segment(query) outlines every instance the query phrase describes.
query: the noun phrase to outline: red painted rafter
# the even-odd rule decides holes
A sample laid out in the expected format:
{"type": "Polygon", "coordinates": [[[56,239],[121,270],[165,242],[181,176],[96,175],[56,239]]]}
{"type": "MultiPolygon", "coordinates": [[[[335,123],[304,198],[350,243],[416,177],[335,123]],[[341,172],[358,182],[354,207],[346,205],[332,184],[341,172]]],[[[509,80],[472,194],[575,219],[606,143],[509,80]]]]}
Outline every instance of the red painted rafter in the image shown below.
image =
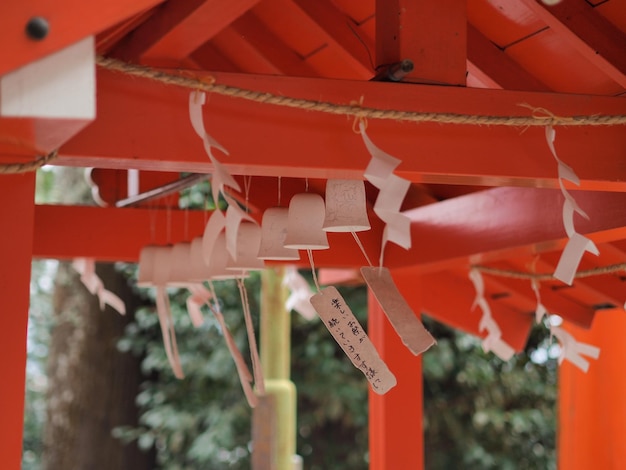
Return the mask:
{"type": "Polygon", "coordinates": [[[543,21],[553,30],[574,46],[583,56],[609,76],[617,83],[626,88],[626,34],[601,15],[585,0],[569,0],[560,2],[555,5],[549,6],[538,0],[522,0],[526,5],[543,21]]]}
{"type": "Polygon", "coordinates": [[[211,42],[211,45],[221,54],[226,57],[238,67],[242,72],[247,73],[274,75],[283,75],[282,70],[274,63],[260,53],[256,44],[248,39],[233,28],[229,26],[216,35],[211,42]]]}
{"type": "Polygon", "coordinates": [[[374,44],[370,43],[367,38],[358,36],[356,32],[357,26],[351,18],[339,9],[329,0],[320,0],[312,2],[307,0],[294,0],[295,4],[318,25],[327,39],[339,52],[343,61],[357,72],[360,77],[367,80],[375,76],[371,57],[374,49],[374,44]]]}
{"type": "Polygon", "coordinates": [[[175,59],[179,60],[185,58],[204,43],[209,40],[258,3],[259,0],[180,0],[165,3],[156,13],[116,47],[112,54],[118,57],[128,60],[175,59]]]}
{"type": "MultiPolygon", "coordinates": [[[[431,272],[456,266],[467,266],[471,263],[484,263],[513,256],[532,254],[560,249],[564,244],[565,236],[560,217],[562,202],[558,191],[515,188],[498,188],[429,205],[407,212],[412,221],[414,248],[408,252],[395,246],[388,246],[384,260],[386,266],[411,269],[415,272],[431,272]]],[[[171,211],[169,217],[166,211],[153,211],[138,209],[105,209],[84,207],[38,206],[36,210],[36,235],[34,254],[40,257],[72,258],[78,256],[87,256],[105,260],[135,260],[140,247],[152,242],[153,232],[159,234],[156,243],[166,243],[164,236],[171,232],[171,242],[181,241],[187,232],[190,237],[201,235],[206,215],[200,212],[171,211]],[[165,223],[170,216],[172,230],[168,230],[165,223]]],[[[591,221],[577,220],[577,228],[600,243],[626,238],[626,195],[622,193],[582,193],[576,193],[579,204],[594,214],[591,221]]],[[[363,265],[364,258],[351,237],[345,234],[330,234],[331,249],[315,252],[316,264],[322,267],[345,267],[363,265]]],[[[371,259],[378,258],[382,228],[380,220],[371,216],[373,230],[361,233],[360,238],[371,259]]],[[[284,193],[282,198],[286,203],[288,195],[284,193]]]]}
{"type": "MultiPolygon", "coordinates": [[[[394,273],[394,279],[401,292],[409,291],[417,276],[420,280],[423,291],[423,304],[424,312],[439,320],[473,334],[479,334],[478,328],[482,313],[479,308],[471,310],[476,293],[467,276],[469,272],[441,272],[420,276],[415,272],[407,270],[403,273],[394,273]]],[[[524,349],[534,316],[494,301],[488,300],[493,316],[503,333],[503,339],[518,351],[524,349]]]]}
{"type": "Polygon", "coordinates": [[[535,77],[529,73],[496,45],[470,24],[468,24],[467,35],[467,44],[468,66],[470,72],[484,83],[489,83],[494,88],[503,88],[508,90],[551,91],[548,87],[535,77]]]}
{"type": "Polygon", "coordinates": [[[414,62],[414,70],[405,77],[406,82],[456,85],[464,86],[466,73],[466,27],[467,23],[466,0],[376,0],[376,63],[379,67],[409,59],[414,62]]]}
{"type": "MultiPolygon", "coordinates": [[[[344,117],[212,95],[206,108],[205,115],[208,131],[231,152],[229,157],[218,155],[234,174],[320,178],[337,177],[361,178],[370,157],[359,136],[353,132],[351,120],[344,117]]],[[[151,169],[165,171],[211,172],[209,161],[189,122],[187,90],[100,70],[98,77],[98,116],[96,121],[62,148],[58,163],[63,165],[151,169]]],[[[557,166],[546,145],[543,128],[520,129],[509,127],[402,123],[370,119],[368,133],[376,144],[402,160],[398,173],[414,182],[460,184],[539,186],[557,187],[557,166]]],[[[525,103],[544,108],[557,115],[598,114],[626,114],[626,101],[620,98],[427,86],[387,83],[214,73],[217,83],[300,98],[346,104],[363,97],[365,106],[399,110],[504,116],[529,116],[531,112],[518,104],[525,103]]],[[[622,126],[596,127],[558,128],[556,146],[560,157],[575,169],[585,189],[626,191],[626,168],[622,163],[626,150],[626,135],[622,126]]]]}
{"type": "MultiPolygon", "coordinates": [[[[507,258],[514,254],[532,254],[563,248],[566,237],[562,221],[563,197],[558,190],[522,188],[496,188],[491,190],[474,193],[405,212],[411,219],[413,240],[419,240],[419,249],[406,253],[394,246],[390,248],[386,258],[391,264],[404,259],[406,264],[417,264],[422,269],[430,270],[443,268],[445,262],[472,257],[474,263],[482,263],[497,259],[507,258]]],[[[589,221],[577,216],[575,222],[576,229],[599,243],[626,238],[626,193],[586,192],[575,192],[577,203],[592,216],[589,221]]]]}
{"type": "Polygon", "coordinates": [[[0,63],[0,76],[8,72],[66,47],[88,36],[95,35],[104,30],[162,2],[162,0],[110,0],[99,2],[84,2],[73,0],[57,0],[53,2],[46,0],[4,2],[0,19],[0,48],[2,52],[2,59],[0,63]],[[49,35],[42,41],[34,41],[28,38],[24,31],[27,23],[33,16],[42,16],[48,20],[50,31],[49,35]]]}
{"type": "Polygon", "coordinates": [[[283,41],[279,38],[270,30],[252,12],[241,17],[232,24],[232,28],[262,56],[271,63],[284,75],[314,77],[320,75],[311,67],[292,49],[283,41]]]}

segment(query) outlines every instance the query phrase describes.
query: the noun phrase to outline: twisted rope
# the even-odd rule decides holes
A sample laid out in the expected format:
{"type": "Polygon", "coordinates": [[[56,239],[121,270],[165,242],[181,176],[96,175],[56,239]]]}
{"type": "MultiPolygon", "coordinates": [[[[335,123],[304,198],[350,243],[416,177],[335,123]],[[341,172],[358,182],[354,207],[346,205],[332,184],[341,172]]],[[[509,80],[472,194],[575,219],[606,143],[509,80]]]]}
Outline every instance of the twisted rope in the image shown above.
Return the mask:
{"type": "Polygon", "coordinates": [[[96,63],[105,69],[152,80],[160,83],[204,91],[234,98],[239,98],[253,102],[359,118],[401,121],[420,123],[425,122],[447,124],[487,125],[521,127],[538,126],[609,126],[626,124],[626,115],[556,116],[542,108],[534,108],[524,104],[520,106],[529,107],[534,113],[530,116],[490,116],[448,113],[418,112],[393,110],[365,107],[355,104],[345,105],[283,96],[225,85],[216,84],[214,78],[204,79],[164,72],[150,67],[127,63],[116,59],[99,56],[96,63]]]}
{"type": "Polygon", "coordinates": [[[55,150],[46,155],[40,156],[34,160],[29,162],[21,163],[14,163],[4,164],[0,165],[0,174],[16,174],[29,172],[34,171],[43,166],[49,163],[55,159],[58,155],[58,150],[55,150]]]}
{"type": "MultiPolygon", "coordinates": [[[[483,273],[495,276],[527,280],[547,281],[556,280],[552,274],[546,273],[533,273],[501,269],[479,265],[473,265],[472,268],[483,273]]],[[[616,273],[622,271],[626,271],[626,263],[620,263],[611,265],[584,270],[579,271],[575,274],[575,278],[583,278],[609,274],[616,273]]]]}

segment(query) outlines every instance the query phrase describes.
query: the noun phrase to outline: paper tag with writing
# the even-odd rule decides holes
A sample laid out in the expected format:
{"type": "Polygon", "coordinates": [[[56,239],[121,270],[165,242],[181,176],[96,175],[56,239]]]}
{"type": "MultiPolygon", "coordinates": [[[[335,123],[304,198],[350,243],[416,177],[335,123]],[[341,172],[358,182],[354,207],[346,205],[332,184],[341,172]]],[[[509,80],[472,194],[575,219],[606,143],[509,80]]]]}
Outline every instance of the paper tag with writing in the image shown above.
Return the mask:
{"type": "Polygon", "coordinates": [[[313,296],[310,301],[331,334],[351,361],[365,376],[370,383],[374,391],[379,394],[384,394],[397,384],[396,379],[382,359],[359,323],[335,287],[329,286],[313,296]]]}
{"type": "Polygon", "coordinates": [[[361,274],[382,308],[404,345],[416,356],[430,348],[436,341],[426,329],[398,290],[388,269],[383,267],[361,267],[361,274]]]}

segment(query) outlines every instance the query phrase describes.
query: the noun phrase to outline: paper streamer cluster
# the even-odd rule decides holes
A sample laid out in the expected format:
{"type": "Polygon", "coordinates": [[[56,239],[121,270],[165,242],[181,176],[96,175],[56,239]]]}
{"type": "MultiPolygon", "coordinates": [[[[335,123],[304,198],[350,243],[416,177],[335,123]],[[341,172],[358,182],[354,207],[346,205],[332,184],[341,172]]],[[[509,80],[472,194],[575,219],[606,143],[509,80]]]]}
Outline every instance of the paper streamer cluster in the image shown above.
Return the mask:
{"type": "Polygon", "coordinates": [[[401,205],[410,186],[411,182],[394,174],[394,170],[402,161],[388,154],[379,148],[371,141],[366,132],[365,125],[362,121],[359,125],[362,138],[372,158],[365,171],[365,178],[380,191],[374,206],[374,211],[385,224],[382,241],[381,251],[379,263],[382,267],[385,246],[388,241],[407,249],[411,249],[411,242],[410,219],[400,212],[401,205]]]}
{"type": "Polygon", "coordinates": [[[94,259],[86,258],[77,258],[73,260],[72,266],[80,275],[80,280],[92,295],[96,295],[99,300],[100,309],[103,310],[107,304],[123,316],[126,312],[125,304],[118,296],[105,288],[103,283],[95,271],[95,263],[94,259]]]}
{"type": "MultiPolygon", "coordinates": [[[[569,361],[586,373],[589,367],[589,362],[582,356],[587,356],[594,359],[599,358],[600,350],[598,347],[577,341],[570,333],[558,326],[550,324],[549,328],[551,335],[555,336],[559,342],[561,347],[561,353],[559,359],[559,365],[565,360],[569,361]]],[[[544,316],[548,316],[547,310],[541,301],[539,286],[538,281],[532,280],[531,285],[537,299],[536,314],[536,319],[537,323],[541,322],[544,316]]]]}
{"type": "Polygon", "coordinates": [[[514,355],[514,349],[501,338],[502,333],[497,323],[492,316],[490,307],[485,298],[484,282],[480,272],[473,268],[468,275],[473,284],[476,291],[476,297],[472,309],[479,306],[483,314],[479,324],[479,332],[487,330],[487,336],[482,342],[483,350],[487,352],[491,351],[500,358],[507,361],[514,355]]]}
{"type": "MultiPolygon", "coordinates": [[[[218,229],[217,233],[225,228],[227,250],[235,260],[237,256],[237,232],[242,220],[246,220],[256,224],[255,220],[232,198],[224,188],[228,187],[240,192],[241,188],[237,182],[223,165],[213,156],[212,148],[218,149],[228,156],[228,151],[206,132],[202,110],[206,100],[206,93],[197,91],[192,91],[189,97],[189,115],[192,126],[197,135],[203,140],[204,148],[214,168],[212,176],[212,194],[214,202],[217,207],[220,192],[228,204],[225,219],[218,219],[223,225],[218,229]]],[[[215,213],[220,212],[216,209],[215,213]]]]}
{"type": "Polygon", "coordinates": [[[578,186],[580,185],[580,181],[573,169],[563,162],[557,155],[554,144],[556,131],[551,126],[547,126],[545,131],[547,143],[552,154],[557,162],[558,166],[559,185],[565,199],[563,207],[563,222],[567,235],[569,239],[554,273],[554,277],[571,286],[583,254],[587,251],[598,256],[599,252],[594,242],[576,231],[574,225],[574,213],[577,213],[586,219],[590,217],[579,207],[574,198],[565,188],[564,181],[566,180],[578,186]]]}

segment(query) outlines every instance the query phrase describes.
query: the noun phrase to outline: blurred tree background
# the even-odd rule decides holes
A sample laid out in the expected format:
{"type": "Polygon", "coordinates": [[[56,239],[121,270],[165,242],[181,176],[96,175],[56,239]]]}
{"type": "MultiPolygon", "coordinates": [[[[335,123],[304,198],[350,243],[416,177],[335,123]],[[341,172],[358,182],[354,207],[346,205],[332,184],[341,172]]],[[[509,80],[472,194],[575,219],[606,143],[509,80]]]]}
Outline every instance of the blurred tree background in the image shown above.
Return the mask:
{"type": "MultiPolygon", "coordinates": [[[[243,395],[236,371],[217,322],[207,312],[203,326],[194,329],[184,307],[187,294],[181,290],[169,290],[185,380],[175,380],[166,358],[151,290],[132,288],[123,295],[130,307],[127,321],[110,336],[117,351],[108,351],[135,365],[136,384],[125,388],[136,405],[136,419],[102,430],[122,446],[142,449],[150,464],[125,468],[157,468],[167,470],[200,469],[250,469],[251,411],[243,395]]],[[[555,348],[549,344],[548,331],[540,325],[533,330],[525,351],[507,363],[482,351],[479,340],[426,318],[424,322],[439,342],[423,356],[426,469],[517,469],[556,468],[555,437],[556,371],[555,348]]],[[[367,383],[361,373],[351,365],[319,319],[310,322],[293,313],[292,330],[292,378],[298,390],[298,453],[303,456],[305,470],[367,470],[367,383]]],[[[72,387],[45,377],[45,368],[55,368],[46,361],[56,359],[50,352],[59,329],[58,314],[52,313],[53,276],[66,276],[63,285],[73,282],[81,289],[75,276],[71,282],[56,263],[40,261],[34,264],[29,333],[29,361],[25,423],[23,470],[66,468],[43,465],[41,461],[46,413],[46,398],[72,387]]],[[[214,283],[228,325],[245,357],[250,357],[239,295],[235,282],[223,281],[214,283]]],[[[338,287],[362,325],[367,325],[366,290],[362,287],[338,287]]],[[[258,324],[260,279],[254,274],[246,282],[253,316],[258,324]]],[[[116,264],[115,274],[124,281],[116,284],[122,290],[134,285],[135,265],[116,264]]],[[[204,206],[208,187],[182,194],[182,207],[204,206]]],[[[117,313],[88,309],[84,297],[77,318],[88,323],[117,313]]],[[[83,364],[82,379],[99,372],[96,364],[83,364]]],[[[77,422],[89,423],[90,407],[88,399],[77,422]]],[[[92,462],[70,468],[97,470],[109,467],[92,462]]],[[[90,452],[91,441],[76,441],[73,446],[83,445],[82,452],[90,452]]],[[[65,446],[63,452],[76,453],[77,447],[65,446]]],[[[83,361],[95,361],[91,353],[83,361]]],[[[41,185],[49,184],[44,174],[41,185]]]]}

